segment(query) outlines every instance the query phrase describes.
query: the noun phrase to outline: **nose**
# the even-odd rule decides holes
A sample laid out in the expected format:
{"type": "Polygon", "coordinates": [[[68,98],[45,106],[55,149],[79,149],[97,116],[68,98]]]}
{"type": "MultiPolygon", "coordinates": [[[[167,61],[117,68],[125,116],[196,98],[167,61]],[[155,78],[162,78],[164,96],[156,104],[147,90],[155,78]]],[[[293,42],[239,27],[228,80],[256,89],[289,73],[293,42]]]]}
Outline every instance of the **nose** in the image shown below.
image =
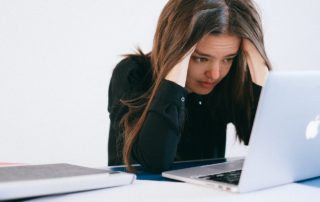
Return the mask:
{"type": "Polygon", "coordinates": [[[216,63],[209,66],[211,67],[206,71],[206,77],[211,80],[215,80],[219,79],[220,75],[220,68],[218,63],[216,63]]]}

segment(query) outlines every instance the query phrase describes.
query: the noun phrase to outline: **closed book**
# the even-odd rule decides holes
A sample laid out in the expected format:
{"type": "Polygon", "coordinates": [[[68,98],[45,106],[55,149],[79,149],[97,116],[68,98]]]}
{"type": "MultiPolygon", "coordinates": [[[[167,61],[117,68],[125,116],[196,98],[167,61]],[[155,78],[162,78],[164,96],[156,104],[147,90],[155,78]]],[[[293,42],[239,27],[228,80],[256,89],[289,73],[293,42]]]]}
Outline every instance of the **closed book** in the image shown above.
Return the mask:
{"type": "Polygon", "coordinates": [[[45,165],[24,165],[16,166],[0,167],[0,200],[6,200],[26,198],[57,194],[99,189],[132,184],[137,177],[133,174],[122,172],[112,171],[105,169],[98,169],[74,165],[68,164],[47,164],[45,165]]]}

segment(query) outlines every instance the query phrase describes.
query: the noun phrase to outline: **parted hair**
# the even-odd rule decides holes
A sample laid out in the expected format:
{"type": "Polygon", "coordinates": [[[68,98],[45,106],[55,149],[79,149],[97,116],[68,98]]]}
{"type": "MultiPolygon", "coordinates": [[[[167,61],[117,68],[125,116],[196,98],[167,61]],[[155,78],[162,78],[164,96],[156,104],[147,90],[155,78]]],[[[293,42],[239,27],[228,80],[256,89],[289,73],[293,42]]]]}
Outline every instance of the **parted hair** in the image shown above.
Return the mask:
{"type": "MultiPolygon", "coordinates": [[[[169,72],[198,41],[206,35],[232,34],[242,38],[247,38],[253,43],[265,61],[267,67],[271,70],[271,65],[265,51],[262,27],[260,16],[253,1],[249,0],[169,0],[162,11],[160,15],[154,37],[152,51],[147,55],[151,57],[152,75],[152,85],[144,94],[136,98],[129,100],[121,100],[122,104],[128,106],[128,111],[122,119],[120,124],[123,129],[124,140],[123,147],[123,160],[129,171],[132,170],[131,161],[132,146],[138,135],[146,118],[148,111],[162,80],[164,79],[169,72]],[[135,113],[140,113],[137,119],[131,119],[135,113]]],[[[246,143],[249,141],[249,136],[251,131],[253,94],[250,73],[242,50],[240,50],[232,65],[231,69],[226,78],[222,81],[224,85],[222,89],[226,90],[225,96],[229,101],[229,111],[232,115],[233,122],[236,128],[238,138],[246,143]]],[[[141,51],[139,54],[144,55],[141,51]]]]}

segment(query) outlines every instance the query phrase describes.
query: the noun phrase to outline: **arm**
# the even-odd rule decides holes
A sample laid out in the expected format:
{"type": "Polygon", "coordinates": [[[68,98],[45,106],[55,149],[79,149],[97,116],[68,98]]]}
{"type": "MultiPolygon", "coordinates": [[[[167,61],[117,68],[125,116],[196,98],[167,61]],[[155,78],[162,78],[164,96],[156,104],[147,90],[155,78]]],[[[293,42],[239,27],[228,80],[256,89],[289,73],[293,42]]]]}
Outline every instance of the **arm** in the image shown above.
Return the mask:
{"type": "Polygon", "coordinates": [[[133,157],[146,168],[149,170],[157,172],[168,169],[174,160],[177,150],[178,144],[180,140],[181,130],[183,124],[185,99],[187,92],[184,87],[186,82],[187,75],[190,58],[195,48],[195,46],[188,51],[188,52],[171,70],[162,82],[148,112],[148,114],[140,131],[137,139],[133,147],[133,157]]]}
{"type": "MultiPolygon", "coordinates": [[[[173,161],[176,154],[177,145],[180,139],[181,127],[182,120],[184,116],[184,103],[180,98],[186,96],[187,92],[184,88],[170,81],[164,80],[161,84],[159,89],[152,103],[145,121],[136,140],[133,145],[132,154],[133,160],[143,165],[147,170],[156,171],[161,171],[167,169],[173,161]]],[[[120,104],[119,100],[123,98],[129,99],[128,96],[137,94],[137,90],[132,86],[141,85],[142,75],[137,77],[134,73],[141,70],[141,65],[132,61],[122,62],[116,67],[111,79],[109,89],[109,104],[108,108],[110,115],[109,151],[109,165],[116,165],[123,164],[122,159],[123,138],[121,129],[119,124],[121,119],[128,111],[127,107],[120,104]],[[130,75],[135,75],[134,77],[130,75]]]]}
{"type": "Polygon", "coordinates": [[[185,104],[183,99],[187,93],[185,89],[171,81],[163,80],[159,89],[152,103],[145,121],[133,146],[133,158],[148,170],[155,172],[160,172],[169,168],[173,161],[176,155],[178,144],[180,141],[182,127],[184,115],[184,110],[185,104]]]}
{"type": "Polygon", "coordinates": [[[259,86],[263,86],[266,80],[269,71],[267,66],[264,60],[257,49],[251,41],[247,39],[243,39],[242,43],[242,47],[248,64],[251,77],[253,82],[259,86]]]}

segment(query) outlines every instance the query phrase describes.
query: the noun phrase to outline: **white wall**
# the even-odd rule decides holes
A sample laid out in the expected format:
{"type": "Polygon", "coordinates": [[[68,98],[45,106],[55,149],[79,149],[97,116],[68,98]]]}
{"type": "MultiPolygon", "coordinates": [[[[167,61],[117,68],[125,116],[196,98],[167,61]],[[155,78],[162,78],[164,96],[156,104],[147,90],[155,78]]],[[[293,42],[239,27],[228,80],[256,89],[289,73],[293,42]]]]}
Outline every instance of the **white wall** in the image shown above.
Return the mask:
{"type": "Polygon", "coordinates": [[[320,0],[279,0],[281,1],[256,0],[256,1],[260,8],[262,15],[265,33],[266,45],[267,51],[272,63],[273,63],[275,69],[296,70],[305,70],[307,69],[320,70],[320,66],[316,60],[320,57],[320,38],[319,40],[320,32],[320,25],[319,21],[320,17],[320,0]]]}
{"type": "MultiPolygon", "coordinates": [[[[33,163],[66,162],[87,165],[101,166],[107,164],[107,140],[108,130],[107,95],[108,83],[112,69],[121,58],[121,54],[131,52],[138,44],[145,52],[150,50],[157,19],[160,12],[167,0],[150,1],[146,0],[120,0],[116,1],[94,0],[0,0],[0,161],[33,163]]],[[[262,13],[266,36],[266,45],[270,58],[276,69],[319,69],[316,59],[320,56],[320,42],[317,38],[320,34],[319,14],[320,1],[316,0],[299,1],[295,0],[270,1],[265,0],[257,0],[262,13]]],[[[227,152],[228,155],[237,155],[238,153],[227,152]]]]}

